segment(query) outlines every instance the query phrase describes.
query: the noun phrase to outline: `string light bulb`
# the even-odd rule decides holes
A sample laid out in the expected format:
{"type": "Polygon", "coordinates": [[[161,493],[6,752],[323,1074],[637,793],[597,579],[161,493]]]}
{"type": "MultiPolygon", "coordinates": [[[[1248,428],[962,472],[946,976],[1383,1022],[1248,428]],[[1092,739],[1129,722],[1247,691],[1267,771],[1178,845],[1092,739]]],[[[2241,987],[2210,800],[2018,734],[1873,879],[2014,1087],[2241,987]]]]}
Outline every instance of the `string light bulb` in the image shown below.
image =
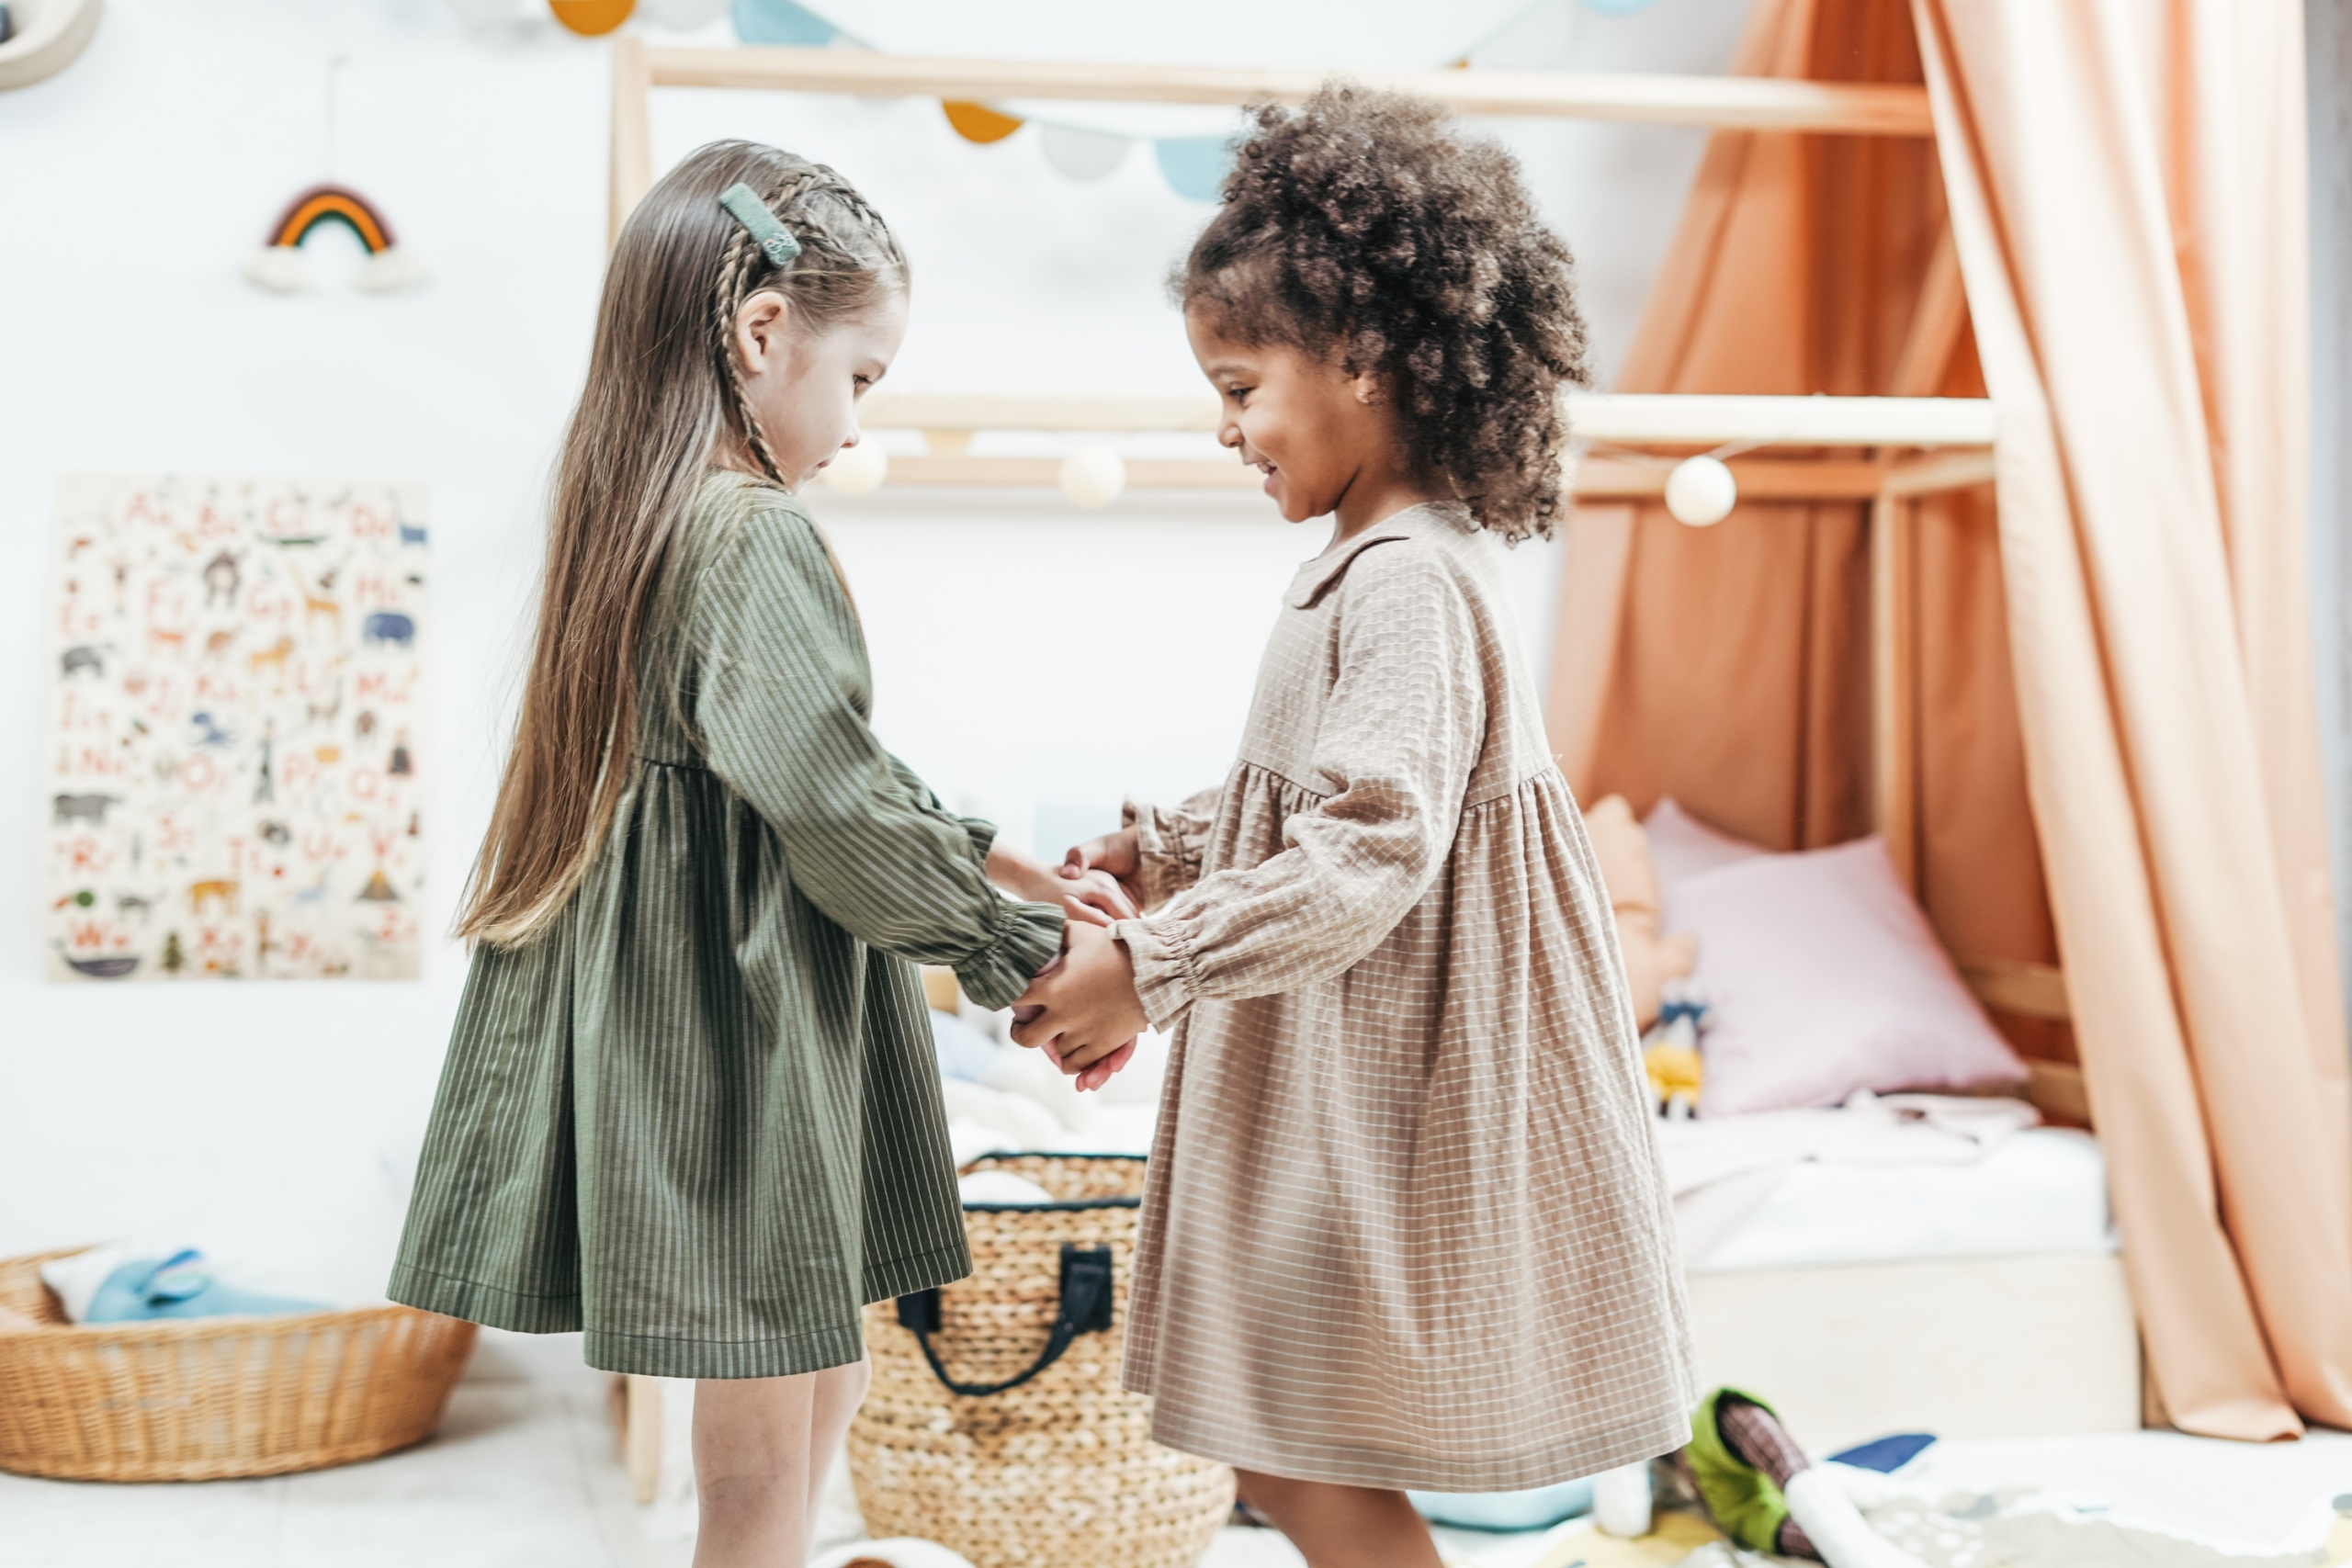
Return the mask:
{"type": "Polygon", "coordinates": [[[1074,451],[1059,465],[1058,486],[1069,500],[1081,507],[1093,508],[1107,504],[1123,493],[1126,481],[1126,468],[1120,456],[1105,446],[1089,446],[1074,451]]]}
{"type": "Polygon", "coordinates": [[[828,487],[842,494],[854,496],[869,494],[880,489],[888,478],[888,461],[887,453],[879,444],[869,440],[842,448],[820,472],[828,487]]]}
{"type": "Polygon", "coordinates": [[[1668,476],[1664,496],[1667,510],[1677,521],[1691,527],[1708,527],[1721,522],[1733,509],[1738,497],[1736,477],[1722,460],[1709,454],[1689,457],[1675,466],[1668,476]]]}

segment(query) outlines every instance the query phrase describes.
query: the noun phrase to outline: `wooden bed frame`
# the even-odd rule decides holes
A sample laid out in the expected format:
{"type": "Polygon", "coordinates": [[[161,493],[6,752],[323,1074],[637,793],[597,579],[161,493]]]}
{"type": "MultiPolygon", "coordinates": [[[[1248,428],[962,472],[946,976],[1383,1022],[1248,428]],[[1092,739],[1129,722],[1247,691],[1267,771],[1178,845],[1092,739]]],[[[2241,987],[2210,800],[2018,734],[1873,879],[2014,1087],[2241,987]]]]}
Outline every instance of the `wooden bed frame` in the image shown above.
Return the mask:
{"type": "MultiPolygon", "coordinates": [[[[1900,872],[1916,888],[1918,837],[1913,523],[1919,499],[1993,480],[1995,419],[1989,401],[1930,397],[1966,328],[1968,307],[1949,231],[1934,251],[1927,283],[1900,354],[1893,398],[1840,398],[1571,394],[1571,425],[1582,438],[1661,457],[1735,444],[1807,454],[1734,458],[1731,465],[1744,500],[1870,502],[1872,559],[1873,773],[1878,825],[1900,872]]],[[[613,237],[653,181],[650,109],[653,87],[758,89],[854,95],[1233,104],[1303,100],[1320,84],[1320,73],[1174,65],[904,58],[843,49],[657,49],[629,36],[615,43],[608,219],[613,237]]],[[[1414,91],[1473,114],[1555,117],[1770,131],[1931,138],[1933,128],[1924,87],[1757,78],[1472,71],[1362,73],[1366,83],[1414,91]]],[[[1052,486],[1055,458],[973,454],[978,432],[1141,434],[1214,431],[1217,413],[1212,399],[880,394],[864,411],[870,428],[920,430],[926,452],[892,461],[893,486],[1052,486]]],[[[1962,956],[1962,975],[1989,1009],[2036,1019],[2071,1018],[2063,974],[2056,966],[1962,956]]],[[[1574,489],[1586,501],[1652,500],[1663,493],[1665,466],[1606,456],[1580,464],[1574,489]]],[[[1256,479],[1234,461],[1135,458],[1125,465],[1132,488],[1243,488],[1256,479]]],[[[2077,1068],[2035,1062],[2031,1096],[2053,1118],[2087,1125],[2088,1106],[2077,1068]]]]}
{"type": "MultiPolygon", "coordinates": [[[[1916,889],[1918,838],[1914,522],[1922,498],[1991,483],[1996,470],[1994,411],[1989,401],[1931,397],[1967,327],[1967,302],[1950,231],[1941,237],[1899,356],[1893,397],[1874,398],[1571,394],[1568,411],[1577,434],[1630,455],[1583,461],[1574,486],[1581,500],[1649,501],[1662,494],[1668,466],[1654,459],[1732,445],[1766,453],[1731,461],[1743,500],[1869,502],[1871,569],[1872,751],[1876,821],[1900,872],[1916,889]]],[[[653,182],[650,118],[652,88],[759,89],[875,96],[1239,104],[1305,99],[1321,84],[1322,73],[1155,64],[908,58],[842,49],[658,49],[628,36],[614,44],[608,234],[612,237],[653,182]]],[[[1569,118],[1754,131],[1929,138],[1935,133],[1924,87],[1778,79],[1462,70],[1356,73],[1364,83],[1420,93],[1466,114],[1569,118]]],[[[1738,1323],[1774,1319],[1729,1305],[1754,1294],[1724,1281],[1756,1280],[1764,1299],[1797,1303],[1831,1276],[1871,1276],[1897,1313],[1928,1302],[1972,1302],[1989,1313],[2018,1280],[2056,1280],[2045,1301],[2067,1331],[2051,1337],[2019,1385],[2083,1374],[2072,1408],[2114,1415],[2127,1362],[2136,1411],[2137,1350],[2119,1263],[2109,1258],[2060,1259],[1984,1260],[1788,1271],[1807,1279],[1771,1286],[1766,1274],[1696,1276],[1692,1296],[1705,1368],[1710,1346],[1747,1346],[1717,1370],[1730,1377],[1758,1351],[1738,1323]],[[1984,1281],[2026,1269],[1980,1301],[1984,1281]]],[[[1214,431],[1218,412],[1212,399],[879,394],[863,411],[869,428],[920,431],[925,452],[891,460],[891,486],[1052,486],[1057,459],[973,453],[979,432],[1131,434],[1214,431]]],[[[2034,1019],[2071,1019],[2064,973],[2054,965],[1961,956],[1960,972],[1988,1009],[2034,1019]]],[[[1132,458],[1125,465],[1130,488],[1214,489],[1253,485],[1257,477],[1232,461],[1132,458]]],[[[2078,1068],[2034,1061],[2029,1096],[2053,1119],[2088,1126],[2090,1111],[2078,1068]]],[[[1996,1398],[1975,1416],[1951,1411],[1946,1430],[1993,1432],[2012,1417],[1996,1398]]],[[[1996,1359],[1959,1378],[1965,1386],[2012,1362],[1996,1359]]],[[[1860,1287],[1846,1279],[1821,1303],[1860,1287]]],[[[1843,1416],[1818,1413],[1833,1430],[1843,1416]]],[[[1815,1307],[1794,1315],[1824,1323],[1815,1307]]]]}

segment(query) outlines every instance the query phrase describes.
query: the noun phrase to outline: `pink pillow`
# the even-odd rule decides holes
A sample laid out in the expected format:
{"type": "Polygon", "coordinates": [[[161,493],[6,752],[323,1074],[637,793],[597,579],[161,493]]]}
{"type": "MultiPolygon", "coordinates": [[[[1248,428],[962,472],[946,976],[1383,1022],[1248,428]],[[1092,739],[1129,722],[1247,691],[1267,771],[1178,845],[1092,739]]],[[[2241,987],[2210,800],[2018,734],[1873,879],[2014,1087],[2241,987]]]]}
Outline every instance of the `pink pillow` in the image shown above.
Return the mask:
{"type": "Polygon", "coordinates": [[[1987,1020],[1895,874],[1882,840],[1873,837],[1819,851],[1747,856],[1686,877],[1672,886],[1672,926],[1699,936],[1694,978],[1713,1009],[1702,1038],[1704,1077],[1699,1113],[1708,1117],[1841,1103],[1856,1089],[1977,1089],[2017,1086],[2027,1077],[2024,1064],[1987,1020]]]}
{"type": "Polygon", "coordinates": [[[1682,878],[1770,852],[1764,847],[1719,831],[1689,814],[1672,796],[1661,798],[1643,823],[1647,835],[1652,865],[1659,884],[1668,886],[1682,878]]]}

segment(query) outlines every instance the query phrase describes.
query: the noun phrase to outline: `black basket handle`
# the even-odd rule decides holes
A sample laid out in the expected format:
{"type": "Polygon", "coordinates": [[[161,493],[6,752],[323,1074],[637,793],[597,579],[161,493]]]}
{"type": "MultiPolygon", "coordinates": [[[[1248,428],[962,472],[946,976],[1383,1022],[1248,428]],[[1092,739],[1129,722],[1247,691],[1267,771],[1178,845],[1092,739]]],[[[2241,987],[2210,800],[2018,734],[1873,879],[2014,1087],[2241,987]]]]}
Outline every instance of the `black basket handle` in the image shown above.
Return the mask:
{"type": "Polygon", "coordinates": [[[1005,1392],[1027,1382],[1057,1362],[1078,1335],[1106,1330],[1113,1325],[1113,1279],[1111,1249],[1107,1247],[1081,1247],[1066,1243],[1061,1246],[1059,1296],[1056,1317],[1047,1342],[1032,1366],[1008,1381],[992,1383],[962,1383],[950,1377],[932,1344],[930,1337],[940,1329],[940,1293],[935,1288],[896,1298],[899,1323],[914,1334],[933,1373],[951,1393],[966,1396],[986,1396],[1005,1392]]]}

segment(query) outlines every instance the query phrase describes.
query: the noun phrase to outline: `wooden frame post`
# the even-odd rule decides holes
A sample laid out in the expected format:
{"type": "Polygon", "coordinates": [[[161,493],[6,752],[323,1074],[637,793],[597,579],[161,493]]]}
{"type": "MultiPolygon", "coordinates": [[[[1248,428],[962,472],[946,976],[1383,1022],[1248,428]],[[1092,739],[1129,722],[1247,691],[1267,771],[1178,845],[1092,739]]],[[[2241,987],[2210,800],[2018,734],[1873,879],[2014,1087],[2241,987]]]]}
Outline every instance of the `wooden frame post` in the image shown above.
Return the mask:
{"type": "Polygon", "coordinates": [[[1908,498],[1882,493],[1872,500],[1870,516],[1873,815],[1900,881],[1916,894],[1919,891],[1917,781],[1916,585],[1913,531],[1917,504],[1908,498]]]}

